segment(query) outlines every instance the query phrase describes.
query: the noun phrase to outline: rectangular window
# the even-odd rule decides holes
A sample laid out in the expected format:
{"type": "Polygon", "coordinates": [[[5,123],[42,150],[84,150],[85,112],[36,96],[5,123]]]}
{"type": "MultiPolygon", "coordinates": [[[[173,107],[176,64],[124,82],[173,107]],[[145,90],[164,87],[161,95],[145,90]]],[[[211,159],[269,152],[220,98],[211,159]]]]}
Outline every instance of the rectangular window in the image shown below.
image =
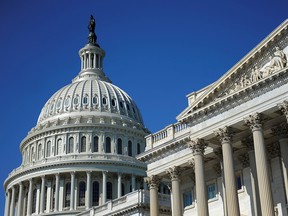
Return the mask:
{"type": "Polygon", "coordinates": [[[241,173],[236,173],[236,178],[237,190],[241,190],[243,185],[242,182],[242,178],[241,173]]]}
{"type": "Polygon", "coordinates": [[[208,199],[212,199],[216,197],[216,184],[214,183],[210,184],[207,185],[208,199]]]}
{"type": "Polygon", "coordinates": [[[185,191],[183,194],[183,204],[184,208],[187,206],[192,205],[193,200],[192,191],[185,191]]]}

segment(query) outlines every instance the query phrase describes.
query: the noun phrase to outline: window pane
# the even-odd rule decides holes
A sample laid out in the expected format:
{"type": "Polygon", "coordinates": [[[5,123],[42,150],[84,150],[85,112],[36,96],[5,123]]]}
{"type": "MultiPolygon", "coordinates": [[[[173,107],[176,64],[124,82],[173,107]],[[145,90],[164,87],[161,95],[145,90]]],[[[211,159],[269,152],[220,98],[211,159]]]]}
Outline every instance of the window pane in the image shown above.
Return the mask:
{"type": "Polygon", "coordinates": [[[98,136],[95,136],[94,139],[93,148],[93,152],[98,152],[98,147],[99,143],[98,145],[99,140],[98,136]]]}
{"type": "Polygon", "coordinates": [[[208,199],[211,199],[216,197],[216,187],[215,183],[211,184],[207,186],[208,195],[208,199]]]}
{"type": "Polygon", "coordinates": [[[106,139],[106,153],[111,153],[111,139],[112,138],[108,137],[106,139]]]}
{"type": "Polygon", "coordinates": [[[183,193],[183,203],[184,207],[191,205],[192,205],[192,191],[187,191],[183,193]]]}
{"type": "Polygon", "coordinates": [[[119,138],[117,141],[117,154],[122,154],[122,140],[119,138]]]}
{"type": "Polygon", "coordinates": [[[132,142],[130,141],[128,141],[128,155],[131,156],[132,156],[132,142]]]}

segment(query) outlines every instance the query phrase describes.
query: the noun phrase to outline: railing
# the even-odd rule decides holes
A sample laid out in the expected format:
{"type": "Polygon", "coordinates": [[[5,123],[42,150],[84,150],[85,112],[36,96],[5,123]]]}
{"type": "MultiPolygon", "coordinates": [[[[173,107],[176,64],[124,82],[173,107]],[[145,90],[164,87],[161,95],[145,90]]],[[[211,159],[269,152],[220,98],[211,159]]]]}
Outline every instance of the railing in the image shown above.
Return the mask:
{"type": "Polygon", "coordinates": [[[146,138],[146,149],[144,150],[148,150],[168,140],[171,140],[175,138],[176,137],[181,135],[189,130],[187,124],[178,122],[178,123],[170,125],[163,129],[153,134],[148,135],[146,138]]]}
{"type": "MultiPolygon", "coordinates": [[[[76,215],[76,216],[80,216],[105,215],[110,215],[114,213],[114,212],[118,212],[122,210],[120,209],[126,209],[141,205],[149,205],[150,201],[150,196],[149,191],[142,190],[139,190],[132,192],[120,198],[109,201],[106,203],[100,206],[94,207],[90,209],[76,215]]],[[[170,208],[171,206],[171,199],[170,195],[160,194],[158,196],[159,204],[161,207],[165,207],[170,208]]]]}

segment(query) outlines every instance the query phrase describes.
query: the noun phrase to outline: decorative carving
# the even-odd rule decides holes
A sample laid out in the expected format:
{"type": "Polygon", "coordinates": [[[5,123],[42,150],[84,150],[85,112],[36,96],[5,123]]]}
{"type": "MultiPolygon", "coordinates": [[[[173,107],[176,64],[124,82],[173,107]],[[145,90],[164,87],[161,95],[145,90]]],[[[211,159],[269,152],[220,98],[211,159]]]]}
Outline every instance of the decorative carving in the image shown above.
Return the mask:
{"type": "Polygon", "coordinates": [[[250,165],[249,157],[248,153],[244,153],[246,154],[239,155],[238,158],[241,163],[243,168],[249,167],[250,165]]]}
{"type": "Polygon", "coordinates": [[[148,184],[149,189],[152,190],[150,189],[154,189],[158,190],[158,187],[160,183],[160,179],[159,177],[155,175],[151,175],[151,176],[144,178],[145,183],[148,184]]]}
{"type": "Polygon", "coordinates": [[[288,119],[288,101],[284,100],[283,103],[279,104],[278,103],[278,107],[285,116],[286,114],[287,121],[288,119]]]}
{"type": "Polygon", "coordinates": [[[221,148],[217,148],[213,150],[214,153],[217,157],[219,161],[223,161],[223,153],[221,148]]]}
{"type": "Polygon", "coordinates": [[[171,181],[178,180],[179,180],[180,174],[181,176],[181,171],[182,171],[180,167],[176,166],[172,167],[171,167],[167,170],[166,171],[167,175],[168,173],[171,179],[171,181]]]}
{"type": "Polygon", "coordinates": [[[224,128],[221,128],[216,131],[214,131],[214,133],[220,141],[221,143],[225,143],[229,142],[229,144],[232,140],[232,132],[230,127],[225,126],[224,128]]]}
{"type": "Polygon", "coordinates": [[[256,113],[252,115],[248,115],[250,116],[244,119],[246,125],[250,127],[252,130],[253,131],[257,129],[261,129],[262,127],[263,121],[262,114],[260,113],[256,113]]]}
{"type": "Polygon", "coordinates": [[[97,37],[95,33],[95,29],[96,23],[94,18],[91,14],[89,23],[88,27],[89,33],[88,38],[88,42],[94,45],[97,45],[97,37]]]}
{"type": "Polygon", "coordinates": [[[195,155],[196,154],[204,154],[206,146],[206,144],[203,139],[199,139],[197,138],[196,140],[192,140],[188,143],[188,147],[191,149],[193,154],[195,155]]]}
{"type": "Polygon", "coordinates": [[[193,157],[192,159],[188,161],[188,163],[192,168],[195,173],[195,161],[193,157]]]}
{"type": "Polygon", "coordinates": [[[281,153],[280,148],[280,146],[278,142],[274,142],[276,143],[272,143],[271,145],[267,146],[267,150],[269,159],[276,158],[274,157],[279,157],[281,153]]]}

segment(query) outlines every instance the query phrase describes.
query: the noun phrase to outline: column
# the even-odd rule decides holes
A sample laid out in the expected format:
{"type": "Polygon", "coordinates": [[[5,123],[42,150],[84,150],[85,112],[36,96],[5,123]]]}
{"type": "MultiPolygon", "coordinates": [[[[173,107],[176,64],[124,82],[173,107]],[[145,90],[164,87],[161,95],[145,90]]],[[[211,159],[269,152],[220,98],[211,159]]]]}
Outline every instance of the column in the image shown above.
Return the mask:
{"type": "Polygon", "coordinates": [[[86,209],[92,208],[91,207],[91,171],[87,171],[86,173],[87,175],[87,179],[86,194],[86,204],[85,202],[86,209]]]}
{"type": "Polygon", "coordinates": [[[255,153],[256,168],[257,170],[258,183],[260,190],[259,191],[261,207],[261,211],[263,216],[267,216],[274,215],[274,208],[272,196],[272,192],[270,182],[267,157],[265,146],[263,133],[262,126],[262,121],[261,117],[259,113],[255,113],[257,114],[251,115],[248,118],[244,119],[245,123],[250,127],[253,133],[253,137],[255,153]]]}
{"type": "Polygon", "coordinates": [[[96,66],[96,54],[94,54],[93,59],[93,67],[95,70],[96,66]]]}
{"type": "Polygon", "coordinates": [[[122,195],[122,173],[118,173],[118,188],[117,186],[118,190],[118,194],[117,192],[118,195],[118,197],[119,199],[122,195]]]}
{"type": "Polygon", "coordinates": [[[5,216],[9,216],[10,206],[10,202],[11,194],[9,190],[7,190],[6,195],[5,210],[5,216]]]}
{"type": "Polygon", "coordinates": [[[84,69],[87,69],[87,56],[88,55],[84,54],[84,69]]]}
{"type": "Polygon", "coordinates": [[[158,193],[158,189],[160,181],[159,177],[154,175],[148,177],[147,178],[146,176],[145,181],[148,185],[150,192],[150,216],[159,216],[159,206],[158,193]]]}
{"type": "Polygon", "coordinates": [[[131,177],[132,185],[132,192],[136,190],[136,181],[135,176],[133,173],[131,177]]]}
{"type": "Polygon", "coordinates": [[[107,171],[103,171],[102,174],[102,204],[105,204],[107,199],[107,171]]]}
{"type": "Polygon", "coordinates": [[[28,197],[27,212],[27,216],[30,216],[32,212],[32,194],[33,196],[32,190],[33,184],[32,179],[29,179],[29,186],[28,197]]]}
{"type": "Polygon", "coordinates": [[[40,205],[40,214],[44,213],[44,209],[45,195],[45,176],[41,176],[41,190],[40,205]]]}
{"type": "Polygon", "coordinates": [[[75,197],[75,172],[72,172],[70,173],[71,177],[71,184],[70,195],[71,193],[70,198],[70,211],[76,210],[75,209],[75,201],[74,203],[75,197]]]}
{"type": "Polygon", "coordinates": [[[231,129],[228,127],[223,127],[225,128],[221,128],[214,132],[220,141],[222,146],[223,160],[224,174],[226,198],[228,215],[239,216],[240,216],[239,203],[238,198],[238,194],[236,184],[234,168],[233,154],[232,145],[232,136],[231,129]]]}
{"type": "Polygon", "coordinates": [[[89,53],[88,56],[88,67],[91,68],[91,63],[92,65],[91,58],[91,53],[89,53]]]}
{"type": "Polygon", "coordinates": [[[15,208],[15,186],[12,186],[12,194],[10,206],[10,216],[14,216],[15,208]]]}
{"type": "Polygon", "coordinates": [[[255,155],[253,143],[253,139],[251,138],[249,138],[242,141],[242,143],[247,147],[249,159],[250,168],[251,186],[252,186],[253,200],[254,212],[255,216],[261,216],[261,212],[259,195],[259,191],[257,173],[255,159],[255,155]]]}
{"type": "Polygon", "coordinates": [[[59,207],[59,183],[60,179],[59,174],[58,172],[57,174],[55,174],[56,181],[55,186],[55,205],[54,212],[58,211],[59,207]]]}
{"type": "Polygon", "coordinates": [[[288,156],[287,158],[288,152],[288,126],[286,122],[283,122],[278,126],[272,129],[274,135],[278,136],[280,146],[281,158],[282,167],[283,177],[285,188],[286,196],[286,200],[288,200],[288,178],[287,174],[288,168],[288,156]]]}
{"type": "Polygon", "coordinates": [[[180,168],[176,166],[170,168],[166,171],[169,175],[171,180],[172,186],[172,210],[173,208],[172,215],[174,216],[178,216],[182,215],[182,207],[179,202],[180,202],[181,198],[180,189],[180,168]]]}
{"type": "Polygon", "coordinates": [[[204,162],[204,153],[206,145],[205,144],[203,139],[197,139],[195,140],[190,140],[192,141],[188,144],[192,151],[194,158],[195,175],[196,181],[196,192],[197,208],[198,216],[209,216],[208,209],[207,192],[205,179],[204,162]]]}
{"type": "Polygon", "coordinates": [[[19,189],[18,200],[17,215],[18,216],[24,215],[23,214],[23,184],[21,181],[19,184],[19,189]]]}

